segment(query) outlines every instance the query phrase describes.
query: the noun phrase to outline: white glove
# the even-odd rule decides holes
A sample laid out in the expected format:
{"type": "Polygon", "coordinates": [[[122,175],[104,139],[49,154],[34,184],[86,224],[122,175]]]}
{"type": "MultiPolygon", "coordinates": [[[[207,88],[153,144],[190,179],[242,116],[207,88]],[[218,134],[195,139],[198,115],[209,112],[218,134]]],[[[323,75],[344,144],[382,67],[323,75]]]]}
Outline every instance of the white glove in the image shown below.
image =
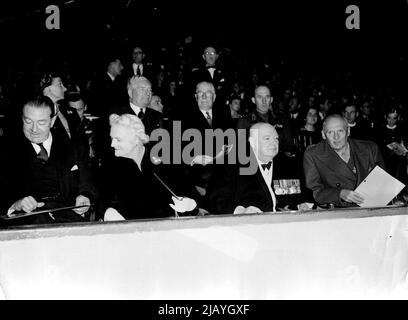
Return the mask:
{"type": "Polygon", "coordinates": [[[200,164],[204,166],[208,164],[214,163],[213,162],[213,157],[211,157],[207,155],[197,155],[192,161],[190,165],[192,166],[192,165],[196,164],[200,164]]]}
{"type": "Polygon", "coordinates": [[[170,207],[177,212],[184,213],[182,212],[190,211],[194,210],[196,208],[197,204],[193,199],[186,197],[182,197],[181,200],[179,200],[175,197],[173,195],[172,199],[174,204],[169,204],[170,207]]]}
{"type": "Polygon", "coordinates": [[[104,221],[122,221],[126,219],[116,210],[116,209],[109,207],[105,212],[104,217],[104,221]]]}
{"type": "Polygon", "coordinates": [[[248,208],[247,206],[245,213],[262,213],[262,211],[258,208],[254,206],[249,206],[248,208]]]}
{"type": "Polygon", "coordinates": [[[254,206],[249,206],[246,208],[240,205],[236,207],[233,213],[234,214],[239,214],[256,213],[262,213],[262,211],[258,208],[254,206]]]}

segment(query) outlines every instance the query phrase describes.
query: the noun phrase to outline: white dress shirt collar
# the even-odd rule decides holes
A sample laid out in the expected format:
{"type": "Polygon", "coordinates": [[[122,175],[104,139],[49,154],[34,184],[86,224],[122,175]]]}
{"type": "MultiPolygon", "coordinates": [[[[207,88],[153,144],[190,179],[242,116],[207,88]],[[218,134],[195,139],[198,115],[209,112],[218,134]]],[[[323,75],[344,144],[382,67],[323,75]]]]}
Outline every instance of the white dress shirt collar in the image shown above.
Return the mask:
{"type": "Polygon", "coordinates": [[[133,63],[132,65],[134,73],[134,75],[137,75],[137,68],[139,67],[141,75],[143,75],[143,64],[139,64],[133,63]]]}
{"type": "MultiPolygon", "coordinates": [[[[46,150],[48,154],[48,157],[50,157],[51,151],[51,147],[53,139],[52,136],[51,132],[50,132],[48,137],[43,143],[43,145],[46,150]]],[[[35,143],[31,143],[33,147],[37,154],[39,154],[41,149],[39,145],[35,143]]]]}
{"type": "Polygon", "coordinates": [[[116,80],[115,79],[115,77],[113,77],[108,71],[107,74],[112,81],[116,80]]]}
{"type": "Polygon", "coordinates": [[[137,106],[131,102],[130,101],[130,106],[137,116],[139,114],[140,110],[143,110],[144,114],[146,112],[146,108],[141,108],[137,106]]]}
{"type": "Polygon", "coordinates": [[[208,112],[212,120],[213,117],[212,114],[212,109],[208,110],[204,110],[200,109],[200,110],[206,119],[207,117],[207,112],[208,112]]]}
{"type": "Polygon", "coordinates": [[[263,162],[261,162],[257,155],[255,151],[253,149],[257,162],[258,162],[258,166],[264,180],[267,186],[273,201],[273,212],[277,211],[276,210],[276,197],[274,192],[272,188],[273,170],[273,160],[270,169],[263,169],[262,166],[263,162]]]}

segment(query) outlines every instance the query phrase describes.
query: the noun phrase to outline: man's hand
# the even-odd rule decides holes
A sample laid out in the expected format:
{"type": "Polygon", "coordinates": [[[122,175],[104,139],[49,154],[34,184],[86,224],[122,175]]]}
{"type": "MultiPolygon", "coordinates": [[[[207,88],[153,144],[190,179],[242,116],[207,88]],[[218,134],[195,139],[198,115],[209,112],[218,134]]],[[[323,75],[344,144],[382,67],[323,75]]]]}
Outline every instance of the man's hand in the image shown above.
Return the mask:
{"type": "Polygon", "coordinates": [[[180,200],[173,196],[172,199],[174,204],[169,204],[170,207],[177,212],[182,213],[187,211],[191,211],[195,209],[197,205],[197,203],[193,199],[186,197],[181,198],[181,200],[180,200]]]}
{"type": "Polygon", "coordinates": [[[213,162],[213,157],[211,157],[207,155],[197,155],[192,161],[190,165],[192,166],[192,165],[196,164],[200,164],[204,166],[208,164],[214,163],[213,162]]]}
{"type": "Polygon", "coordinates": [[[392,148],[393,153],[394,153],[399,156],[406,156],[406,155],[408,151],[404,145],[404,143],[402,142],[400,143],[396,143],[393,149],[392,148]]]}
{"type": "Polygon", "coordinates": [[[17,201],[13,204],[11,208],[17,211],[21,211],[22,210],[27,213],[32,211],[36,209],[44,206],[46,204],[43,202],[37,202],[32,196],[28,196],[17,201]]]}
{"type": "Polygon", "coordinates": [[[344,201],[352,203],[360,204],[363,203],[364,199],[364,197],[360,194],[354,191],[345,189],[342,189],[340,193],[340,198],[344,201]]]}
{"type": "Polygon", "coordinates": [[[245,213],[262,213],[262,212],[258,207],[252,206],[248,206],[245,211],[245,213]]]}
{"type": "Polygon", "coordinates": [[[84,207],[73,209],[74,212],[80,215],[82,215],[88,211],[91,203],[90,204],[90,199],[82,195],[78,195],[76,198],[76,201],[75,206],[86,206],[84,207]]]}

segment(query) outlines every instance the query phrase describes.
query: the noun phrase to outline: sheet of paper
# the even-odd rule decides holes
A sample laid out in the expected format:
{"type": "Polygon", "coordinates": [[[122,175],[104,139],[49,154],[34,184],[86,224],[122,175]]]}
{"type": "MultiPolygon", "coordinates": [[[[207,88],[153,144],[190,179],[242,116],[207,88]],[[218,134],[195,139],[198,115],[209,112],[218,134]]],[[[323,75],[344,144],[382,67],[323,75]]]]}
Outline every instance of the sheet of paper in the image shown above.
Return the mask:
{"type": "Polygon", "coordinates": [[[358,206],[365,207],[386,206],[394,197],[398,195],[405,185],[378,166],[376,166],[370,173],[355,190],[357,192],[361,194],[365,199],[363,203],[358,206]]]}

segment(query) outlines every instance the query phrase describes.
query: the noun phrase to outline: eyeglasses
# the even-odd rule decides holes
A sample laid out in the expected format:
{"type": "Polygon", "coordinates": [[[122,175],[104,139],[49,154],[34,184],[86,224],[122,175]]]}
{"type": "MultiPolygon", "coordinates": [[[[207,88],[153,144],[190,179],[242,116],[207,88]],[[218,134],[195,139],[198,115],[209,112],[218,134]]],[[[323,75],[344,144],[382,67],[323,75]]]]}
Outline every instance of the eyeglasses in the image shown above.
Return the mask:
{"type": "Polygon", "coordinates": [[[208,52],[208,51],[203,54],[208,55],[210,55],[213,56],[218,54],[215,52],[208,52]]]}

